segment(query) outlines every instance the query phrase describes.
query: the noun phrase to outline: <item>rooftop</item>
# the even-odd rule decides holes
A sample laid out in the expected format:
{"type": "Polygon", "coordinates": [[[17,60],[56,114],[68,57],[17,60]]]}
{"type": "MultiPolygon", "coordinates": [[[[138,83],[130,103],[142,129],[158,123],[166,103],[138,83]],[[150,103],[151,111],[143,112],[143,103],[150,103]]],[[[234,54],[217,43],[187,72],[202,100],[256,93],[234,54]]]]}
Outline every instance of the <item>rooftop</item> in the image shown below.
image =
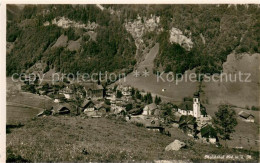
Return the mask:
{"type": "Polygon", "coordinates": [[[250,117],[250,116],[254,117],[252,114],[242,111],[240,113],[239,111],[239,116],[245,118],[246,119],[250,117]]]}
{"type": "Polygon", "coordinates": [[[179,105],[179,108],[182,110],[193,110],[193,102],[191,101],[186,101],[182,103],[179,105]]]}
{"type": "Polygon", "coordinates": [[[99,90],[103,89],[103,86],[101,85],[99,85],[96,83],[91,82],[93,83],[83,83],[82,86],[87,90],[91,89],[92,90],[99,90]]]}

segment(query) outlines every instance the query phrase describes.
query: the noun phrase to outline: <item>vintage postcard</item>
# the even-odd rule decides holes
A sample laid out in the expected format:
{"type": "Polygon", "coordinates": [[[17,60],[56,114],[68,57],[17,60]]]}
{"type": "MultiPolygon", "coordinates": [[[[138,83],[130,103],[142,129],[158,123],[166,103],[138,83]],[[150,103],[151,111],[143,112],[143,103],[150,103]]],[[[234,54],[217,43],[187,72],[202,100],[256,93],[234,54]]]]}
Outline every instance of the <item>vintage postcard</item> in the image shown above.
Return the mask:
{"type": "Polygon", "coordinates": [[[214,2],[198,1],[154,1],[150,2],[88,1],[2,1],[1,6],[1,53],[1,96],[2,111],[0,159],[5,162],[152,162],[208,162],[212,161],[231,162],[259,162],[259,154],[260,70],[260,8],[259,1],[218,1],[214,2]]]}

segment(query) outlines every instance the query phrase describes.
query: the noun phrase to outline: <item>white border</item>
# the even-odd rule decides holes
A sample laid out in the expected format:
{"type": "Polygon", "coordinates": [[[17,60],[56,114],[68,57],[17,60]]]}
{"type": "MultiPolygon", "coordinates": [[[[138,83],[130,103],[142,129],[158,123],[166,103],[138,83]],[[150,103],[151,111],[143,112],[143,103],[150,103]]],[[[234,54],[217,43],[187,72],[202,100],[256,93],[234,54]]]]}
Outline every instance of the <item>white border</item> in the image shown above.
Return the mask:
{"type": "Polygon", "coordinates": [[[0,98],[0,107],[1,108],[0,119],[0,162],[5,162],[6,160],[6,115],[6,5],[5,5],[2,3],[1,2],[0,11],[1,11],[0,16],[0,39],[0,56],[1,54],[0,61],[0,98]]]}
{"type": "Polygon", "coordinates": [[[127,1],[119,0],[2,0],[3,4],[259,4],[260,2],[259,0],[212,0],[131,0],[127,1]]]}
{"type": "Polygon", "coordinates": [[[0,124],[1,122],[0,129],[0,162],[6,162],[6,152],[5,154],[6,148],[6,4],[260,4],[260,0],[217,0],[213,1],[207,0],[133,0],[129,1],[115,0],[62,0],[20,0],[4,0],[0,2],[0,7],[1,11],[0,16],[0,38],[1,36],[0,45],[0,52],[1,56],[0,63],[0,70],[1,74],[0,81],[0,106],[1,110],[0,117],[0,124]]]}

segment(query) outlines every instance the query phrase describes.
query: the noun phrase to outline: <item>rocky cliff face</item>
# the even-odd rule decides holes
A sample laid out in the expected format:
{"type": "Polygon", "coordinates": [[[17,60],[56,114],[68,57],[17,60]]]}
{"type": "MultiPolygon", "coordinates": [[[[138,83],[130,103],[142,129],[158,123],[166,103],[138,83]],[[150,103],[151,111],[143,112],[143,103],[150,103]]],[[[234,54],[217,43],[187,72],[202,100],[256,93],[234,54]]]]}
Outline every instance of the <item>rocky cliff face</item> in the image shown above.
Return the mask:
{"type": "MultiPolygon", "coordinates": [[[[51,23],[54,25],[57,25],[58,27],[65,28],[65,29],[68,28],[82,28],[88,30],[95,30],[98,26],[99,25],[94,22],[90,23],[92,22],[88,21],[88,24],[81,23],[74,21],[71,20],[67,18],[63,17],[56,17],[58,18],[54,18],[51,23]]],[[[50,22],[46,21],[48,22],[44,22],[43,26],[49,26],[50,24],[50,22]]]]}
{"type": "Polygon", "coordinates": [[[151,15],[151,17],[149,18],[137,16],[139,17],[135,20],[126,22],[125,25],[126,30],[131,34],[135,41],[137,48],[139,48],[143,46],[142,44],[144,43],[143,36],[146,32],[157,32],[159,31],[158,26],[159,28],[160,18],[161,17],[158,17],[151,15]]]}
{"type": "Polygon", "coordinates": [[[181,30],[173,27],[172,28],[170,31],[170,36],[169,41],[172,43],[176,43],[180,45],[184,48],[189,51],[192,49],[193,45],[193,43],[191,39],[191,32],[189,36],[190,37],[186,37],[181,30]]]}

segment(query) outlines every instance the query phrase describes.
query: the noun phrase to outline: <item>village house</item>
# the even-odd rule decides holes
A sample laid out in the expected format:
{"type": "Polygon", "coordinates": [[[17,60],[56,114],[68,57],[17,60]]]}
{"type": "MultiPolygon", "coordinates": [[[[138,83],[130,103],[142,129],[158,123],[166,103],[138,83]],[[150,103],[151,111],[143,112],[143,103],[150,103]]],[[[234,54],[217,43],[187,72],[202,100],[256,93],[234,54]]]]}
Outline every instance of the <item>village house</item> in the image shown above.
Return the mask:
{"type": "Polygon", "coordinates": [[[161,134],[164,130],[164,128],[163,128],[159,119],[155,117],[150,117],[142,115],[138,115],[134,116],[131,116],[126,118],[127,121],[138,124],[142,124],[143,126],[149,130],[154,131],[161,132],[161,134]]]}
{"type": "Polygon", "coordinates": [[[111,106],[111,112],[115,113],[113,114],[118,114],[122,112],[126,112],[126,108],[124,104],[122,103],[112,103],[111,106]]]}
{"type": "Polygon", "coordinates": [[[88,111],[94,111],[95,109],[95,103],[91,100],[85,99],[81,106],[81,109],[83,112],[88,111]]]}
{"type": "Polygon", "coordinates": [[[132,87],[128,86],[124,86],[121,84],[119,85],[118,85],[116,90],[119,91],[117,90],[121,91],[123,96],[131,96],[132,87]]]}
{"type": "Polygon", "coordinates": [[[238,113],[239,116],[243,121],[248,122],[254,122],[254,116],[252,114],[242,111],[238,113]]]}
{"type": "Polygon", "coordinates": [[[205,141],[213,144],[216,144],[217,140],[217,133],[213,127],[211,125],[207,124],[208,125],[203,126],[200,131],[200,136],[204,142],[205,141]]]}
{"type": "Polygon", "coordinates": [[[88,82],[90,83],[86,83],[82,84],[84,89],[86,93],[86,97],[91,98],[98,99],[102,99],[104,96],[104,90],[103,86],[93,82],[88,82]]]}
{"type": "Polygon", "coordinates": [[[81,110],[88,116],[92,116],[90,117],[97,116],[103,116],[105,115],[107,111],[107,110],[105,109],[109,107],[103,103],[105,102],[100,102],[89,100],[86,99],[82,104],[81,107],[82,109],[81,110]]]}
{"type": "Polygon", "coordinates": [[[59,91],[61,95],[62,93],[64,95],[66,99],[72,99],[73,93],[73,89],[72,91],[71,86],[66,86],[66,87],[59,91]]]}
{"type": "Polygon", "coordinates": [[[107,108],[110,106],[107,106],[107,105],[103,103],[100,103],[95,105],[97,115],[102,116],[106,115],[107,111],[107,108]]]}
{"type": "Polygon", "coordinates": [[[53,94],[54,102],[55,103],[59,103],[64,101],[65,100],[65,96],[62,94],[55,94],[54,96],[53,94]]]}
{"type": "Polygon", "coordinates": [[[149,130],[158,132],[163,133],[164,131],[164,129],[161,125],[159,119],[153,118],[149,120],[147,120],[145,121],[145,125],[144,126],[149,130]]]}
{"type": "Polygon", "coordinates": [[[115,101],[116,100],[116,96],[113,90],[110,89],[106,91],[106,96],[105,97],[106,99],[115,101]]]}
{"type": "Polygon", "coordinates": [[[158,109],[157,105],[154,103],[150,103],[152,104],[147,105],[144,107],[142,115],[149,116],[154,115],[155,110],[158,109]]]}
{"type": "Polygon", "coordinates": [[[55,114],[61,114],[59,115],[64,114],[69,114],[71,110],[71,107],[67,104],[56,104],[58,105],[54,105],[51,109],[52,113],[55,114]]]}

